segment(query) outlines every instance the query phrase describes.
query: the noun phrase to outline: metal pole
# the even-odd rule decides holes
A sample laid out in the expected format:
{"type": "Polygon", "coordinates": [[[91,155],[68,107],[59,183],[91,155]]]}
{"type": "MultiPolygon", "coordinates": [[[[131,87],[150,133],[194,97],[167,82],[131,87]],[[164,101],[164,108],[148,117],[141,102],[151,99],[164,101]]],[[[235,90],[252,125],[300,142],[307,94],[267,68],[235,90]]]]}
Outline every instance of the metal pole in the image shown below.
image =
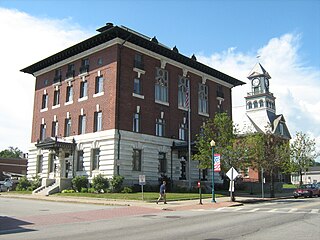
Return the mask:
{"type": "Polygon", "coordinates": [[[233,191],[232,193],[233,187],[233,168],[231,168],[231,174],[230,189],[230,201],[233,201],[233,191]]]}
{"type": "Polygon", "coordinates": [[[191,189],[191,106],[190,108],[191,102],[190,85],[190,81],[188,81],[188,90],[187,90],[189,95],[188,114],[188,170],[189,180],[188,185],[190,191],[191,189]]]}
{"type": "Polygon", "coordinates": [[[264,176],[264,171],[262,167],[261,171],[261,175],[262,189],[262,198],[264,198],[264,178],[263,174],[264,176]]]}
{"type": "Polygon", "coordinates": [[[212,146],[212,202],[216,202],[215,199],[214,183],[214,146],[212,146]]]}

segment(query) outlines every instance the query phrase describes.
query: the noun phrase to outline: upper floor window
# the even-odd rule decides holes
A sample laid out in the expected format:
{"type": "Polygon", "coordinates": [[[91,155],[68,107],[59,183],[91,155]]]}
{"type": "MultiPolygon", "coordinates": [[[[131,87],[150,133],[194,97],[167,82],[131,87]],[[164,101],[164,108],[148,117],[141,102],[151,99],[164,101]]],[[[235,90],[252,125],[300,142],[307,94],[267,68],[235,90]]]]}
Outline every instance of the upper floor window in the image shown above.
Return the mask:
{"type": "Polygon", "coordinates": [[[79,118],[79,122],[78,127],[79,127],[78,131],[79,135],[81,134],[85,134],[86,132],[86,115],[80,115],[79,118]]]}
{"type": "Polygon", "coordinates": [[[134,78],[134,93],[137,94],[142,95],[142,88],[141,79],[139,78],[134,78]]]}
{"type": "Polygon", "coordinates": [[[86,79],[85,81],[81,81],[80,86],[80,98],[86,97],[87,95],[88,87],[88,83],[86,79]]]}
{"type": "Polygon", "coordinates": [[[103,76],[98,76],[97,78],[96,76],[95,85],[95,94],[103,92],[103,83],[104,81],[103,76]]]}
{"type": "Polygon", "coordinates": [[[44,109],[48,108],[48,94],[43,94],[42,99],[42,109],[44,109]]]}
{"type": "Polygon", "coordinates": [[[178,92],[178,105],[179,107],[188,108],[189,102],[189,94],[188,83],[188,79],[184,77],[180,76],[179,75],[178,92]]]}
{"type": "Polygon", "coordinates": [[[66,78],[73,78],[75,74],[75,66],[72,62],[72,64],[68,64],[68,66],[66,74],[66,78]]]}
{"type": "Polygon", "coordinates": [[[41,124],[40,127],[40,140],[43,141],[46,137],[46,124],[41,124]]]}
{"type": "Polygon", "coordinates": [[[93,149],[92,150],[92,170],[98,170],[99,168],[100,151],[100,149],[99,148],[95,148],[93,149]]]}
{"type": "Polygon", "coordinates": [[[133,157],[132,162],[133,167],[132,170],[135,171],[141,171],[141,150],[139,149],[133,149],[133,155],[132,159],[133,157]]]}
{"type": "Polygon", "coordinates": [[[184,116],[183,121],[180,125],[179,128],[179,139],[182,140],[186,141],[187,139],[187,128],[186,119],[184,116]]]}
{"type": "Polygon", "coordinates": [[[80,70],[80,74],[81,74],[89,72],[89,59],[87,58],[83,59],[82,58],[81,66],[79,72],[80,70]]]}
{"type": "Polygon", "coordinates": [[[138,113],[134,113],[133,118],[133,132],[140,132],[140,114],[138,113]]]}
{"type": "Polygon", "coordinates": [[[143,60],[143,58],[141,54],[136,53],[135,56],[134,63],[134,67],[138,68],[142,70],[144,69],[143,60]]]}
{"type": "Polygon", "coordinates": [[[95,112],[94,115],[94,132],[101,131],[102,129],[102,113],[101,111],[99,112],[95,112]]]}
{"type": "Polygon", "coordinates": [[[157,100],[163,102],[168,102],[168,71],[165,70],[161,68],[156,68],[156,74],[155,81],[156,79],[155,86],[155,100],[157,100]]]}
{"type": "Polygon", "coordinates": [[[61,78],[62,74],[61,69],[56,69],[55,72],[54,83],[61,82],[61,78]]]}
{"type": "Polygon", "coordinates": [[[161,137],[165,136],[165,120],[161,118],[157,118],[159,119],[156,119],[156,136],[160,136],[161,137]]]}
{"type": "Polygon", "coordinates": [[[67,86],[66,97],[66,102],[72,102],[73,100],[73,86],[71,85],[69,86],[67,86]]]}
{"type": "Polygon", "coordinates": [[[53,106],[59,105],[60,103],[60,89],[56,89],[54,92],[54,97],[53,106]]]}
{"type": "Polygon", "coordinates": [[[217,85],[217,93],[216,91],[217,97],[224,98],[223,88],[222,85],[217,85]]]}
{"type": "Polygon", "coordinates": [[[71,135],[71,118],[66,118],[65,121],[65,130],[64,134],[66,138],[67,137],[71,135]]]}
{"type": "Polygon", "coordinates": [[[51,136],[53,137],[58,136],[58,121],[53,121],[52,123],[52,127],[51,136]]]}
{"type": "Polygon", "coordinates": [[[78,152],[77,150],[77,171],[83,171],[84,167],[83,165],[84,161],[84,154],[83,150],[79,150],[78,152]]]}
{"type": "Polygon", "coordinates": [[[208,86],[207,86],[203,84],[199,84],[198,96],[199,108],[199,113],[201,113],[208,114],[208,86]]]}

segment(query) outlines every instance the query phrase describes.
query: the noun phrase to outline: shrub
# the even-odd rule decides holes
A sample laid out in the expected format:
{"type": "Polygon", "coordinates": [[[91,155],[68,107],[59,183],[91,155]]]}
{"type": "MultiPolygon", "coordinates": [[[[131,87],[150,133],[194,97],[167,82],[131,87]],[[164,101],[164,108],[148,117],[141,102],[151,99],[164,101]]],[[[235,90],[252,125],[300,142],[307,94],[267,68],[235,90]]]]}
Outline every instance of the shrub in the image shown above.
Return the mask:
{"type": "Polygon", "coordinates": [[[88,193],[88,188],[81,188],[81,193],[88,193]]]}
{"type": "Polygon", "coordinates": [[[124,189],[120,192],[125,193],[132,193],[133,192],[132,188],[128,187],[124,187],[124,189]]]}
{"type": "Polygon", "coordinates": [[[101,173],[100,175],[99,173],[99,175],[95,176],[92,181],[92,187],[99,193],[103,190],[108,188],[109,187],[109,183],[108,179],[104,178],[101,173]]]}
{"type": "Polygon", "coordinates": [[[74,193],[76,192],[72,189],[66,189],[61,192],[63,193],[74,193]]]}
{"type": "Polygon", "coordinates": [[[88,180],[86,176],[76,176],[76,177],[72,179],[72,184],[73,190],[74,188],[77,192],[81,192],[82,188],[86,188],[88,185],[88,180]]]}
{"type": "Polygon", "coordinates": [[[23,191],[28,189],[28,187],[31,187],[31,183],[30,182],[25,175],[24,177],[20,178],[20,179],[17,185],[16,190],[19,191],[23,191]]]}
{"type": "Polygon", "coordinates": [[[88,193],[95,193],[96,192],[94,188],[88,188],[87,192],[88,190],[88,193]]]}
{"type": "Polygon", "coordinates": [[[41,185],[41,179],[38,175],[34,177],[33,177],[31,181],[31,190],[32,188],[31,192],[32,191],[40,187],[41,185]]]}
{"type": "Polygon", "coordinates": [[[124,182],[124,177],[117,175],[118,176],[113,176],[113,177],[110,181],[110,182],[112,189],[113,192],[120,192],[122,188],[123,180],[124,182]]]}

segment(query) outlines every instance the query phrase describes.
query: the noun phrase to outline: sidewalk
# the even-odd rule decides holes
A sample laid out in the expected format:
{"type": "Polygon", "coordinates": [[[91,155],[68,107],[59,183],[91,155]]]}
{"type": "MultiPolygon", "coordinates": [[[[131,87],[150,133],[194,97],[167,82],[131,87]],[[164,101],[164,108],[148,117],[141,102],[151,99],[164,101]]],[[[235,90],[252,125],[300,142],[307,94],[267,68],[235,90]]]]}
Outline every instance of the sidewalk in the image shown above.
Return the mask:
{"type": "Polygon", "coordinates": [[[182,210],[203,209],[217,208],[239,206],[245,203],[251,203],[263,201],[268,201],[280,198],[288,198],[288,195],[274,198],[266,198],[262,199],[257,196],[236,196],[236,201],[234,202],[230,201],[230,197],[223,197],[215,198],[216,202],[212,202],[211,199],[202,199],[202,205],[199,199],[195,200],[173,201],[168,201],[166,205],[162,202],[159,202],[159,204],[152,202],[129,200],[118,200],[95,198],[80,197],[58,196],[52,195],[48,196],[30,195],[3,193],[5,194],[0,194],[0,198],[16,198],[25,199],[40,200],[60,202],[74,203],[91,204],[106,205],[113,206],[132,206],[149,208],[161,210],[174,211],[182,210]]]}

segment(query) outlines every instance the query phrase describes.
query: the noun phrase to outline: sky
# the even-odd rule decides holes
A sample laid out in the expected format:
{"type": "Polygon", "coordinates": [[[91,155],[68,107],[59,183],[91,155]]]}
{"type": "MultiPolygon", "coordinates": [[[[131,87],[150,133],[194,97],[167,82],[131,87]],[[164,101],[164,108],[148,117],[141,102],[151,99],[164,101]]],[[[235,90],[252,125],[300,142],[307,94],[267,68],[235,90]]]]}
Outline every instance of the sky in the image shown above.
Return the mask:
{"type": "Polygon", "coordinates": [[[96,29],[111,21],[116,25],[123,25],[150,37],[156,36],[159,42],[169,47],[177,46],[180,53],[190,57],[194,53],[199,61],[240,80],[248,84],[232,89],[233,114],[234,122],[245,110],[245,96],[250,90],[250,84],[247,76],[258,60],[271,76],[270,83],[270,90],[276,98],[277,114],[283,114],[293,137],[300,130],[316,140],[318,149],[320,152],[320,0],[262,0],[258,1],[250,0],[182,0],[124,1],[93,0],[89,1],[69,0],[45,0],[0,0],[0,84],[0,150],[13,146],[27,152],[30,146],[35,78],[31,75],[19,72],[21,69],[96,34],[96,29]]]}

